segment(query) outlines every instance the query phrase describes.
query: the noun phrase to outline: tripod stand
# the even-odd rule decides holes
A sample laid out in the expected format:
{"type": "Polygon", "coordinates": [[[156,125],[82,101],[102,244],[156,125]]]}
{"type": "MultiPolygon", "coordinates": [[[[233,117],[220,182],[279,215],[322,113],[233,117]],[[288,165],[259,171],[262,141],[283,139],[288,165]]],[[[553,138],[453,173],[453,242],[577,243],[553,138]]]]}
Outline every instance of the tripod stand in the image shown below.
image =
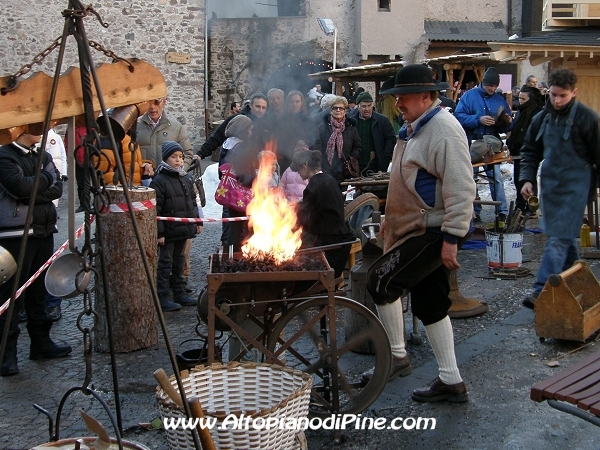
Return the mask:
{"type": "MultiPolygon", "coordinates": [[[[107,109],[97,71],[93,63],[91,48],[99,48],[87,39],[83,19],[93,13],[104,26],[108,27],[90,5],[86,7],[78,0],[69,0],[68,10],[63,11],[65,22],[62,36],[34,62],[41,62],[54,48],[59,48],[56,67],[43,124],[43,137],[40,150],[42,159],[46,146],[47,133],[53,120],[57,118],[55,109],[62,64],[68,37],[73,36],[77,43],[83,112],[83,116],[87,133],[84,139],[84,159],[85,183],[83,205],[85,209],[84,238],[83,246],[78,250],[71,241],[71,249],[83,259],[83,271],[97,274],[93,264],[94,257],[99,263],[104,289],[115,401],[116,417],[112,413],[108,405],[90,385],[92,377],[92,348],[91,335],[95,326],[86,326],[84,319],[89,317],[94,322],[97,315],[93,308],[90,289],[82,287],[84,311],[79,315],[77,325],[83,334],[85,363],[86,367],[84,380],[81,385],[69,389],[62,398],[58,408],[55,426],[50,414],[38,405],[33,405],[48,416],[50,423],[50,440],[55,441],[59,439],[61,414],[67,400],[72,393],[77,392],[92,396],[100,402],[109,416],[116,433],[119,448],[123,448],[121,436],[123,431],[114,345],[111,328],[110,309],[106,288],[108,280],[105,257],[103,252],[105,239],[99,226],[96,250],[92,245],[91,222],[92,204],[97,223],[101,223],[107,213],[110,200],[101,172],[94,167],[94,157],[101,157],[99,127],[93,111],[100,109],[103,121],[108,122],[107,109]]],[[[185,398],[185,393],[177,367],[175,355],[168,334],[149,264],[141,242],[141,238],[128,189],[120,154],[115,151],[116,167],[119,181],[123,188],[136,240],[140,249],[140,254],[156,310],[187,415],[193,417],[191,410],[185,398]]],[[[33,208],[29,208],[27,217],[7,317],[9,322],[14,313],[17,287],[20,279],[28,234],[32,222],[33,208]]],[[[32,69],[30,64],[27,70],[21,69],[2,90],[3,95],[9,96],[21,92],[18,78],[32,69]]],[[[4,355],[9,328],[5,325],[0,348],[0,361],[4,355]]],[[[37,165],[33,190],[33,198],[39,190],[41,166],[37,165]]],[[[113,149],[117,147],[112,129],[107,122],[104,128],[113,149]]],[[[148,91],[145,98],[139,97],[137,101],[149,100],[166,94],[166,86],[163,93],[157,95],[156,91],[148,91]]],[[[105,51],[110,56],[128,65],[130,73],[135,71],[134,64],[105,51]]],[[[200,449],[199,441],[194,433],[195,448],[200,449]]],[[[74,209],[70,208],[69,221],[74,214],[74,209]]],[[[70,128],[75,124],[71,119],[70,128]]]]}

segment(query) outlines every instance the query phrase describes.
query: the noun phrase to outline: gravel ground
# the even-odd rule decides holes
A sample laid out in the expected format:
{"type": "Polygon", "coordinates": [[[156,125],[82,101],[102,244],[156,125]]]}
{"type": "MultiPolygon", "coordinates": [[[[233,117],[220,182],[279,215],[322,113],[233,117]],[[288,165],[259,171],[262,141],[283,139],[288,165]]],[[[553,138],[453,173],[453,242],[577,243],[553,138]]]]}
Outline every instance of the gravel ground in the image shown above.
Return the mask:
{"type": "MultiPolygon", "coordinates": [[[[459,364],[470,391],[471,401],[465,405],[420,405],[411,401],[408,396],[413,385],[425,385],[434,377],[435,361],[421,324],[420,331],[424,338],[423,345],[409,345],[409,354],[415,370],[413,376],[388,384],[383,394],[364,416],[379,417],[438,417],[439,430],[399,434],[386,431],[347,430],[343,434],[341,449],[386,448],[445,448],[462,449],[573,448],[586,449],[598,446],[586,436],[592,435],[588,424],[527,400],[528,391],[532,384],[555,372],[544,363],[560,356],[562,368],[574,362],[593,346],[567,356],[581,344],[551,340],[541,343],[533,330],[533,313],[522,309],[520,301],[530,290],[532,276],[508,280],[489,278],[484,250],[461,250],[458,257],[462,267],[458,274],[460,291],[467,297],[473,297],[487,302],[490,310],[481,316],[453,321],[459,364]],[[479,345],[483,351],[472,350],[479,345]]],[[[76,317],[81,311],[81,298],[63,301],[64,316],[52,329],[54,340],[71,345],[75,348],[70,358],[52,361],[29,361],[28,356],[28,339],[24,330],[19,341],[19,376],[0,379],[0,449],[22,449],[48,441],[47,419],[32,407],[35,402],[55,416],[62,397],[71,388],[81,386],[85,373],[82,337],[76,326],[76,317]]],[[[152,348],[116,356],[124,437],[144,444],[153,449],[167,449],[164,430],[147,430],[138,424],[149,423],[159,415],[154,397],[156,383],[152,375],[155,368],[164,367],[169,374],[173,372],[163,338],[160,333],[159,344],[152,348]]],[[[61,438],[88,435],[78,413],[80,408],[99,419],[114,436],[107,414],[95,399],[76,393],[67,399],[60,422],[61,438]]],[[[222,227],[216,223],[207,223],[201,235],[193,240],[191,284],[199,290],[205,285],[209,253],[216,251],[222,227]]],[[[177,312],[165,314],[169,335],[176,351],[182,343],[181,351],[197,344],[184,342],[196,336],[196,307],[187,307],[177,312]]],[[[115,404],[109,354],[93,353],[92,358],[92,386],[113,409],[115,404]]],[[[215,182],[213,165],[204,177],[209,205],[204,209],[205,217],[220,217],[220,207],[211,200],[215,182]]],[[[544,237],[538,234],[531,237],[531,250],[524,266],[535,273],[543,250],[544,237]]],[[[307,431],[309,448],[334,448],[331,431],[307,431]]],[[[66,201],[60,200],[61,227],[55,242],[57,246],[66,240],[66,201]]],[[[513,198],[511,170],[503,170],[508,197],[513,198]]],[[[493,221],[493,208],[483,207],[484,224],[493,221]]],[[[406,313],[406,329],[410,332],[411,314],[406,313]]],[[[593,259],[590,264],[597,276],[600,268],[593,259]]],[[[486,188],[482,185],[480,195],[486,198],[486,188]]],[[[76,223],[82,222],[82,213],[76,215],[76,223]]]]}

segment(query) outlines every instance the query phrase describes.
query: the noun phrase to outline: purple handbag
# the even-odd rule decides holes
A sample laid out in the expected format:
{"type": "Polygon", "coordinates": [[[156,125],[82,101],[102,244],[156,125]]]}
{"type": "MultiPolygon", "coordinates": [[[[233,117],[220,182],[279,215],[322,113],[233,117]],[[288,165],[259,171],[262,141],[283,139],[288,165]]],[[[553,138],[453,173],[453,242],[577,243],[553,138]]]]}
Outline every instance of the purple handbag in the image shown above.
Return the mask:
{"type": "Polygon", "coordinates": [[[247,206],[252,199],[252,193],[251,189],[239,184],[236,176],[230,164],[226,163],[219,167],[220,172],[223,174],[215,192],[215,201],[219,204],[233,210],[243,213],[245,213],[247,206]]]}

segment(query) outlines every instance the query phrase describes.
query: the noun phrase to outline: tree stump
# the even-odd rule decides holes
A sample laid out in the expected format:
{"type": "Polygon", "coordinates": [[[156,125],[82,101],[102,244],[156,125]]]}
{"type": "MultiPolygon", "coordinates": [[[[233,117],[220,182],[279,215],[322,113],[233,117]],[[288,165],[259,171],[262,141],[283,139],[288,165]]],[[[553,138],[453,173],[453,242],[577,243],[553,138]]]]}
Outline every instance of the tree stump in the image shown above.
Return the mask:
{"type": "MultiPolygon", "coordinates": [[[[154,346],[158,343],[158,324],[157,315],[137,242],[134,233],[129,212],[111,212],[98,222],[104,237],[104,257],[106,262],[107,286],[111,317],[113,340],[116,352],[128,352],[154,346]]],[[[152,275],[152,283],[156,283],[157,253],[157,239],[156,208],[150,208],[134,212],[141,237],[152,275]]],[[[99,277],[95,300],[94,308],[98,315],[98,321],[94,334],[94,349],[99,352],[110,352],[109,345],[103,282],[100,269],[100,258],[96,258],[95,263],[98,269],[99,277]]],[[[138,187],[129,191],[132,203],[155,199],[155,191],[149,188],[138,187]]],[[[109,187],[111,204],[126,204],[122,187],[109,187]]]]}

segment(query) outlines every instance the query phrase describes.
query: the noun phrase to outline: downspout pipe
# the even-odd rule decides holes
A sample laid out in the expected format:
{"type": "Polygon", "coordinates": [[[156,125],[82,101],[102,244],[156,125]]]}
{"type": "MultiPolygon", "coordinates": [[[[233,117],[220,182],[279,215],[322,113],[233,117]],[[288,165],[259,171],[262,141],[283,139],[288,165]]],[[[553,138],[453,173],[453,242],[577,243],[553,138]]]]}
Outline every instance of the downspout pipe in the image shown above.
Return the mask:
{"type": "Polygon", "coordinates": [[[204,57],[204,101],[205,109],[204,107],[205,121],[205,139],[208,139],[209,135],[209,114],[208,109],[209,87],[209,47],[208,28],[209,0],[205,0],[205,14],[204,37],[205,42],[204,57]]]}
{"type": "Polygon", "coordinates": [[[512,15],[512,1],[514,0],[507,0],[507,28],[508,36],[512,36],[513,32],[512,15]]]}

